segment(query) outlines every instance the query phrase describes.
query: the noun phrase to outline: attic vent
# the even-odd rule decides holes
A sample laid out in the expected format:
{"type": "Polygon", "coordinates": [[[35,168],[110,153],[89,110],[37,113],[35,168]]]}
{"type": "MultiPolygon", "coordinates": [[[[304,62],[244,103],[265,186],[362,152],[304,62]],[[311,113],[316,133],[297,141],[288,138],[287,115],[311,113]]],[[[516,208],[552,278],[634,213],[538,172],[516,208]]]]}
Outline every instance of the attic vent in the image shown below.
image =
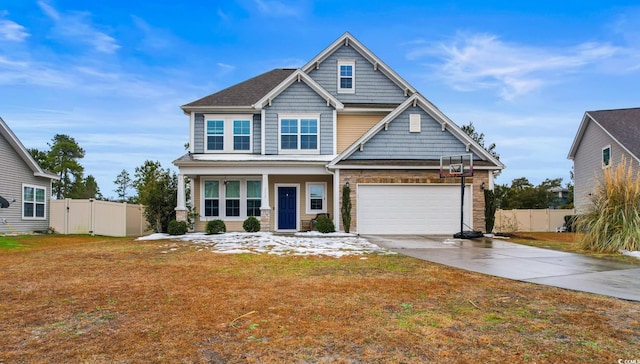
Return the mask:
{"type": "Polygon", "coordinates": [[[421,115],[419,114],[410,114],[409,123],[409,131],[412,133],[417,133],[421,132],[421,115]]]}

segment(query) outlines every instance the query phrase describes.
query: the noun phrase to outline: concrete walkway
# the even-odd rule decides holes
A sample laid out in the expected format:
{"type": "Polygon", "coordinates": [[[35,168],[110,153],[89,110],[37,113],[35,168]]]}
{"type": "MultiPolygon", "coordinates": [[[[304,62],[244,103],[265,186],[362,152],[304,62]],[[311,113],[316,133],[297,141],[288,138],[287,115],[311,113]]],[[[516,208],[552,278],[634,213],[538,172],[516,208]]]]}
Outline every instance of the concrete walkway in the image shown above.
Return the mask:
{"type": "Polygon", "coordinates": [[[364,236],[370,242],[401,254],[432,262],[467,270],[510,279],[599,294],[634,301],[640,301],[640,265],[628,264],[593,258],[577,254],[556,251],[511,243],[498,239],[483,238],[471,240],[456,239],[442,236],[388,235],[386,236],[364,236]]]}

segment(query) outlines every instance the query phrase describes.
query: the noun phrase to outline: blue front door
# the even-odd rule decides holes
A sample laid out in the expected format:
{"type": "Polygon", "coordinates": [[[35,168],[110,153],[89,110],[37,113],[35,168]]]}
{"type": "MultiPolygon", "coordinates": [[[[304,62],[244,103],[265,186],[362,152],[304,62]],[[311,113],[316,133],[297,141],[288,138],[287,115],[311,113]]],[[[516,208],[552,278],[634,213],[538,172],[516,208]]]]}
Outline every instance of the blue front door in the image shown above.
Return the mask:
{"type": "Polygon", "coordinates": [[[295,230],[297,227],[297,210],[296,191],[296,187],[278,187],[278,230],[295,230]]]}

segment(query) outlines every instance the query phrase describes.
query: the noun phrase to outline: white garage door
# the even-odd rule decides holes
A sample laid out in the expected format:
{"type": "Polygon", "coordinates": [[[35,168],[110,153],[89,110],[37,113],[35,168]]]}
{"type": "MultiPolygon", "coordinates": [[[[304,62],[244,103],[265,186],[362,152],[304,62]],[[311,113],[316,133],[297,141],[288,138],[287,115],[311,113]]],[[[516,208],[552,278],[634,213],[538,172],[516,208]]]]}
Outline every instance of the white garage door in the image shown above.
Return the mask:
{"type": "MultiPolygon", "coordinates": [[[[459,185],[394,185],[360,184],[357,188],[357,229],[359,234],[452,234],[460,231],[460,199],[461,191],[459,185]]],[[[472,199],[470,186],[465,187],[464,221],[467,226],[471,226],[472,216],[472,199]]],[[[472,230],[466,226],[463,230],[472,230]]]]}

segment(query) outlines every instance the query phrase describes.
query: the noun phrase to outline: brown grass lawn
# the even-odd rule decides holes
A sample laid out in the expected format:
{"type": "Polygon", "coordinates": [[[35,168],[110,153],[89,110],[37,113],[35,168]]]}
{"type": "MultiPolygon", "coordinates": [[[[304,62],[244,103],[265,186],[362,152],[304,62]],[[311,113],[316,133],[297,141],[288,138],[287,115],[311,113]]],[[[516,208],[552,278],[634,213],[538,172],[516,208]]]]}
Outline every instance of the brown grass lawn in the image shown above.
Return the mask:
{"type": "Polygon", "coordinates": [[[139,242],[134,239],[56,235],[0,238],[0,284],[0,363],[397,363],[456,362],[617,363],[619,359],[640,359],[640,303],[480,275],[397,255],[334,258],[257,255],[223,255],[194,249],[186,243],[167,253],[164,240],[139,242]]]}

